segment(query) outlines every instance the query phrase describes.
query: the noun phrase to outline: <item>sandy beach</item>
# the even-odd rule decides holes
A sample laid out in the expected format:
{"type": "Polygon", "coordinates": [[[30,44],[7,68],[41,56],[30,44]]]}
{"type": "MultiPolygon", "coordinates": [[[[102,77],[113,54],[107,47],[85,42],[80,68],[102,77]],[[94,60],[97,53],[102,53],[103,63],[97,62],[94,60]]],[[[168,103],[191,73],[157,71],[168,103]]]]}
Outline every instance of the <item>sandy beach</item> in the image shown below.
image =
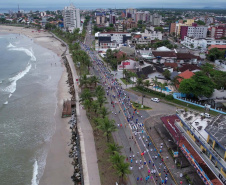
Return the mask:
{"type": "MultiPolygon", "coordinates": [[[[66,69],[61,60],[61,65],[63,69],[64,69],[60,80],[58,86],[57,99],[58,99],[56,112],[54,117],[56,122],[55,132],[51,140],[50,146],[46,162],[44,173],[39,183],[41,185],[53,185],[51,184],[58,185],[66,184],[68,185],[73,184],[71,177],[73,173],[73,167],[71,164],[72,160],[68,157],[68,153],[70,146],[69,147],[71,133],[70,131],[68,122],[70,118],[61,118],[61,114],[63,105],[63,100],[70,99],[71,95],[68,92],[69,89],[66,83],[67,78],[67,74],[66,69]]],[[[35,43],[40,45],[54,52],[60,57],[63,52],[65,51],[65,47],[62,47],[61,44],[57,39],[53,38],[51,34],[43,31],[39,32],[33,29],[20,27],[4,26],[0,26],[0,34],[22,34],[32,39],[35,43]]]]}

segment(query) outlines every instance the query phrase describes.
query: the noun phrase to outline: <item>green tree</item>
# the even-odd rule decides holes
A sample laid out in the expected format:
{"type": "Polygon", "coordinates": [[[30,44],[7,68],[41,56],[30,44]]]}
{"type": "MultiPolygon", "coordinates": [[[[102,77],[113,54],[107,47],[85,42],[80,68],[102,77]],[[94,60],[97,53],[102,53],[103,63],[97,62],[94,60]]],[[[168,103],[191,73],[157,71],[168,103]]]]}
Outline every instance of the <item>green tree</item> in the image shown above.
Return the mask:
{"type": "Polygon", "coordinates": [[[117,175],[118,173],[119,179],[120,177],[122,182],[123,182],[125,175],[132,173],[131,172],[129,169],[129,163],[124,162],[120,162],[120,163],[113,165],[113,168],[117,169],[116,170],[117,175]]]}
{"type": "Polygon", "coordinates": [[[205,22],[204,22],[200,20],[199,20],[195,22],[199,25],[205,25],[205,22]]]}
{"type": "Polygon", "coordinates": [[[158,26],[160,27],[155,27],[154,30],[157,31],[163,32],[164,31],[162,27],[158,26]]]}
{"type": "Polygon", "coordinates": [[[90,100],[91,102],[92,98],[92,95],[89,89],[84,89],[81,94],[80,97],[80,101],[82,101],[82,102],[86,100],[90,100]]]}
{"type": "Polygon", "coordinates": [[[98,77],[96,76],[91,76],[90,79],[91,84],[94,84],[95,88],[96,86],[99,81],[98,77]]]}
{"type": "Polygon", "coordinates": [[[143,85],[143,82],[141,78],[138,78],[136,82],[136,85],[139,87],[143,85]]]}
{"type": "Polygon", "coordinates": [[[80,79],[80,87],[86,86],[84,87],[87,88],[89,83],[90,83],[90,81],[86,74],[84,74],[80,79]]]}
{"type": "Polygon", "coordinates": [[[145,80],[147,81],[144,81],[144,87],[145,85],[147,89],[150,85],[151,84],[149,80],[145,80]]]}
{"type": "Polygon", "coordinates": [[[114,120],[110,120],[106,117],[101,119],[100,120],[99,125],[96,127],[99,129],[102,131],[103,131],[105,137],[106,135],[107,139],[107,142],[109,142],[109,137],[111,133],[117,130],[115,125],[114,124],[115,121],[114,120]]]}
{"type": "Polygon", "coordinates": [[[103,87],[99,85],[98,85],[95,90],[96,95],[99,96],[104,96],[105,95],[105,91],[103,87]]]}
{"type": "Polygon", "coordinates": [[[153,83],[155,87],[155,91],[156,90],[158,82],[158,81],[157,77],[156,77],[152,79],[152,83],[153,83]]]}
{"type": "Polygon", "coordinates": [[[107,103],[106,100],[105,96],[99,96],[97,97],[97,101],[99,104],[100,109],[104,103],[107,103]]]}
{"type": "Polygon", "coordinates": [[[98,111],[99,114],[102,115],[102,118],[105,118],[109,113],[107,108],[103,106],[104,107],[101,107],[98,111]]]}
{"type": "Polygon", "coordinates": [[[171,75],[171,72],[167,69],[165,70],[164,70],[163,74],[166,79],[169,80],[171,75]]]}
{"type": "Polygon", "coordinates": [[[224,55],[226,50],[220,50],[216,48],[211,48],[213,49],[210,49],[208,53],[207,58],[208,59],[211,61],[214,61],[218,59],[224,59],[224,55]]]}
{"type": "Polygon", "coordinates": [[[117,145],[119,144],[112,143],[108,143],[107,147],[108,145],[108,147],[106,151],[107,152],[111,154],[112,155],[113,155],[117,152],[118,153],[120,153],[120,150],[124,147],[117,145]]]}
{"type": "Polygon", "coordinates": [[[94,111],[96,115],[97,112],[99,107],[99,103],[95,100],[96,101],[92,101],[91,103],[91,107],[94,111]]]}
{"type": "Polygon", "coordinates": [[[193,76],[189,79],[184,79],[180,84],[179,91],[183,93],[189,94],[191,93],[195,95],[197,97],[201,95],[208,97],[210,97],[212,94],[214,90],[215,86],[214,82],[207,76],[206,76],[204,72],[200,71],[198,72],[196,72],[194,76],[193,76]]]}

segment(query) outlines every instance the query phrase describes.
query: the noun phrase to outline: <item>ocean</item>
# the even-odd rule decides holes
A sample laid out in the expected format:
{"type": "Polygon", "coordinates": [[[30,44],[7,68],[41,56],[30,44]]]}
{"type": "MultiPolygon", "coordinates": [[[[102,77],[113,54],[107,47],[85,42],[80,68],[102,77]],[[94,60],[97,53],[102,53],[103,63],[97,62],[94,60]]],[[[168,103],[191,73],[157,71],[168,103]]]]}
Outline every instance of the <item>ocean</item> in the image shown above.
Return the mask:
{"type": "Polygon", "coordinates": [[[0,185],[37,185],[44,171],[45,163],[51,138],[55,130],[55,121],[54,116],[57,105],[57,88],[63,69],[58,56],[53,52],[34,43],[30,38],[17,34],[11,34],[7,35],[0,35],[0,142],[0,185]]]}

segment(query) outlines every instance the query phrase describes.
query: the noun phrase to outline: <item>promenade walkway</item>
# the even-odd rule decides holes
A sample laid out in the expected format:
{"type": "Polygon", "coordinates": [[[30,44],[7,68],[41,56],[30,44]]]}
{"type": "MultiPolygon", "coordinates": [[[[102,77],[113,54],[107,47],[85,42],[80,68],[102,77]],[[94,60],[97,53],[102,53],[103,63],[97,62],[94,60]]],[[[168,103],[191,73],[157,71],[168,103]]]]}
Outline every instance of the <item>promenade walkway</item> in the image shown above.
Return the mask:
{"type": "Polygon", "coordinates": [[[66,45],[67,48],[64,55],[67,59],[70,66],[73,77],[75,91],[76,103],[76,108],[77,122],[80,139],[81,152],[82,160],[82,165],[84,180],[84,184],[87,185],[99,185],[101,184],[100,179],[98,166],[97,159],[96,150],[93,133],[93,130],[88,119],[86,115],[86,111],[82,109],[80,105],[79,104],[79,94],[81,90],[76,81],[79,78],[72,59],[69,53],[68,46],[65,42],[57,37],[54,34],[52,35],[66,45]]]}

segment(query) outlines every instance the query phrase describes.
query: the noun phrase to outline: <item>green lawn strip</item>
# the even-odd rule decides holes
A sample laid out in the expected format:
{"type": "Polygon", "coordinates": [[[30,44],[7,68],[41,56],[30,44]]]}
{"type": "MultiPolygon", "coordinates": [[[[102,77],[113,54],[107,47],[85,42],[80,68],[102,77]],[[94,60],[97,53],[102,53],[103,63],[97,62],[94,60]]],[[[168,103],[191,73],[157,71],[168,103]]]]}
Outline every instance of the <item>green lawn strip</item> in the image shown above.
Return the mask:
{"type": "Polygon", "coordinates": [[[143,109],[141,106],[141,104],[131,101],[132,103],[132,105],[134,109],[143,110],[150,110],[153,108],[148,107],[143,105],[143,109]]]}
{"type": "Polygon", "coordinates": [[[125,80],[127,79],[121,78],[120,79],[125,85],[129,85],[130,83],[125,80]]]}
{"type": "MultiPolygon", "coordinates": [[[[194,105],[184,102],[181,101],[176,99],[170,100],[169,100],[162,96],[154,93],[153,92],[149,92],[143,91],[139,89],[136,87],[131,87],[133,88],[129,88],[132,89],[134,91],[142,93],[146,95],[148,95],[154,97],[159,98],[165,101],[165,103],[169,104],[169,102],[176,104],[180,106],[186,107],[192,109],[202,112],[204,112],[204,108],[194,105]]],[[[209,111],[210,114],[214,116],[218,115],[220,113],[218,113],[214,111],[209,111]]],[[[172,105],[171,103],[170,105],[172,105]]],[[[175,106],[174,104],[173,106],[175,106]]]]}

